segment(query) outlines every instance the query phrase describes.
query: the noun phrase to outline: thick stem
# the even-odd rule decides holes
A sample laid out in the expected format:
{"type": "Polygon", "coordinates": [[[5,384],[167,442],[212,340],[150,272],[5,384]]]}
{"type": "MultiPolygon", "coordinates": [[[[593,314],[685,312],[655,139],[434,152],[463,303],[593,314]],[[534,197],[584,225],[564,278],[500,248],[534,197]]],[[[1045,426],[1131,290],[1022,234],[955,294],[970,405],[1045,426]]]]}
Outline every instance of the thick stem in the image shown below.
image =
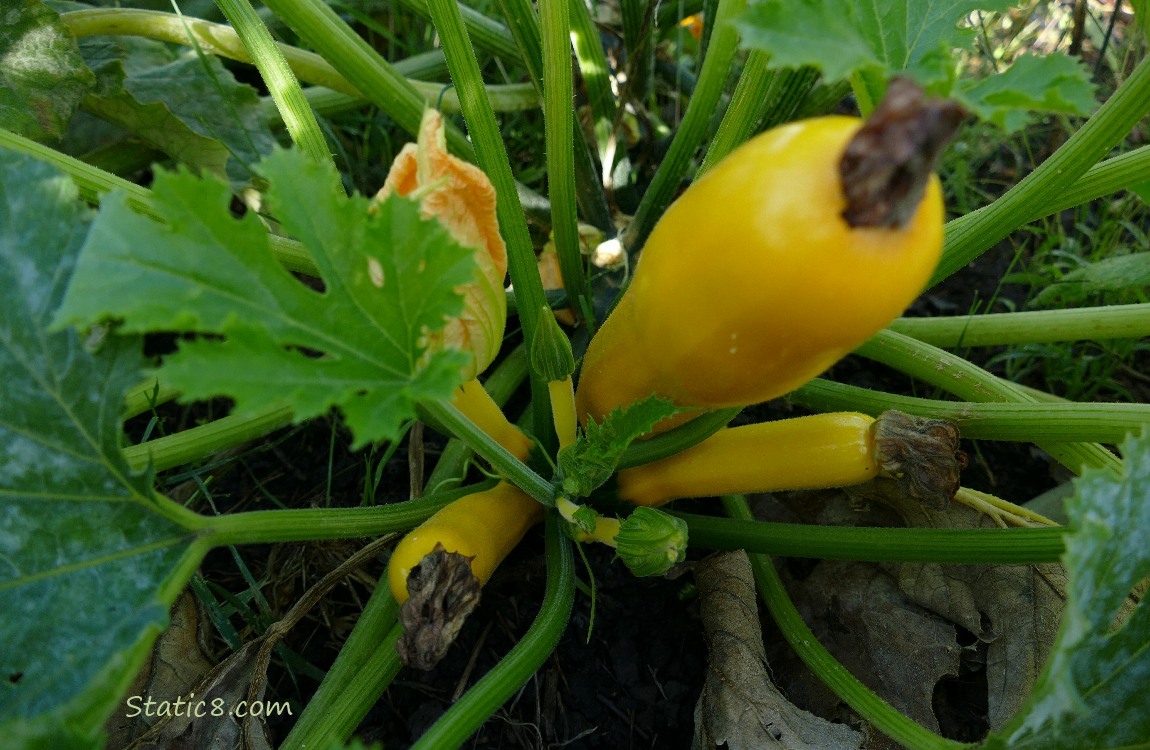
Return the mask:
{"type": "Polygon", "coordinates": [[[515,646],[481,679],[470,689],[419,738],[411,750],[435,750],[458,747],[531,677],[553,651],[568,623],[574,598],[575,580],[572,546],[564,534],[558,514],[552,512],[546,522],[547,585],[543,603],[533,624],[515,646]]]}
{"type": "Polygon", "coordinates": [[[948,401],[897,395],[816,378],[787,396],[787,400],[812,410],[829,412],[855,410],[875,416],[892,409],[923,417],[946,420],[956,425],[964,438],[1029,442],[1037,439],[1054,442],[1120,443],[1128,434],[1145,428],[1150,422],[1150,404],[1038,402],[1031,403],[948,401]]]}
{"type": "Polygon", "coordinates": [[[923,318],[899,318],[888,329],[931,345],[946,348],[1002,345],[1150,337],[1150,303],[975,315],[923,318]]]}
{"type": "Polygon", "coordinates": [[[1150,57],[1146,57],[1121,87],[1056,152],[999,199],[983,209],[948,225],[944,256],[929,285],[935,285],[962,268],[1017,228],[1036,218],[1053,212],[1052,206],[1062,205],[1071,186],[1128,134],[1150,107],[1150,57]]]}
{"type": "MultiPolygon", "coordinates": [[[[498,195],[497,212],[501,231],[507,244],[510,277],[517,297],[520,321],[529,351],[539,325],[539,311],[546,303],[533,246],[530,238],[500,130],[484,88],[477,61],[461,16],[458,4],[453,0],[430,0],[428,7],[439,35],[453,80],[459,93],[461,106],[468,129],[475,146],[476,161],[492,182],[498,195]]],[[[532,433],[543,436],[549,432],[550,418],[544,383],[532,376],[532,396],[536,407],[532,433]]]]}
{"type": "Polygon", "coordinates": [[[247,0],[217,0],[217,5],[234,28],[265,83],[292,140],[316,163],[328,163],[335,167],[331,153],[315,115],[283,53],[260,18],[247,0]]]}
{"type": "Polygon", "coordinates": [[[207,531],[205,537],[213,546],[364,537],[409,530],[460,497],[482,491],[492,485],[486,483],[452,489],[427,495],[417,500],[373,506],[348,508],[312,508],[258,511],[220,515],[204,519],[207,531]]]}
{"type": "MultiPolygon", "coordinates": [[[[855,350],[857,354],[885,364],[970,401],[990,402],[1036,403],[1038,399],[1016,386],[1003,380],[959,357],[906,336],[886,329],[855,350]]],[[[1101,467],[1118,473],[1121,469],[1121,462],[1102,446],[1095,443],[1065,443],[1048,441],[1037,436],[1036,444],[1076,474],[1089,467],[1101,467]]]]}
{"type": "Polygon", "coordinates": [[[301,750],[305,748],[326,747],[334,741],[345,743],[402,667],[395,645],[403,630],[396,624],[398,608],[388,585],[379,582],[347,640],[315,693],[309,701],[279,750],[301,750]]]}
{"type": "Polygon", "coordinates": [[[793,524],[728,519],[672,511],[671,514],[687,521],[691,544],[697,549],[735,550],[804,558],[905,562],[1026,564],[1057,562],[1064,550],[1063,537],[1067,527],[992,529],[957,529],[846,527],[793,524]]]}
{"type": "Polygon", "coordinates": [[[551,483],[530,469],[499,443],[485,433],[453,406],[445,402],[424,403],[424,408],[443,426],[450,430],[455,436],[461,439],[479,455],[489,462],[496,471],[502,476],[542,503],[550,505],[553,500],[553,491],[551,483]]]}

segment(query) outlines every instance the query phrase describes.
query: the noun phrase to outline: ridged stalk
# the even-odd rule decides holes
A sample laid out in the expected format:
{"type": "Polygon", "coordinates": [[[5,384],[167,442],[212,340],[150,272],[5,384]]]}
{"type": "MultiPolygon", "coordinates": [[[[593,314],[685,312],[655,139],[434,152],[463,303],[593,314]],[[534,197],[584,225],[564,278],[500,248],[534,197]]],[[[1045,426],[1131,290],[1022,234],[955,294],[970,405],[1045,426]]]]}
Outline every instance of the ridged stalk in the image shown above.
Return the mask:
{"type": "MultiPolygon", "coordinates": [[[[476,160],[493,184],[498,195],[497,212],[501,231],[507,246],[510,276],[516,295],[521,325],[529,351],[539,324],[539,311],[546,303],[533,247],[516,189],[514,180],[500,130],[484,88],[478,65],[457,4],[454,0],[430,0],[428,5],[441,41],[451,74],[460,97],[461,108],[475,148],[476,160]]],[[[539,437],[550,433],[551,420],[545,383],[533,376],[532,381],[532,396],[535,407],[531,431],[539,437]]]]}
{"type": "Polygon", "coordinates": [[[524,685],[551,654],[568,624],[573,603],[575,584],[573,556],[570,542],[562,528],[562,521],[557,513],[551,512],[546,523],[547,581],[543,604],[530,629],[504,657],[437,720],[412,746],[412,750],[440,750],[459,747],[502,705],[524,685]]]}
{"type": "Polygon", "coordinates": [[[1033,220],[1036,214],[1049,215],[1051,206],[1061,202],[1066,191],[1128,134],[1150,108],[1150,57],[1146,57],[1118,90],[1051,156],[995,202],[973,214],[969,214],[959,223],[952,222],[947,228],[944,255],[930,285],[936,284],[962,268],[1017,228],[1033,220]]]}
{"type": "MultiPolygon", "coordinates": [[[[906,336],[887,330],[880,333],[854,351],[862,356],[880,362],[970,401],[991,402],[1038,403],[1036,397],[959,357],[906,336]]],[[[1095,443],[1064,443],[1045,440],[1041,435],[1035,435],[1033,442],[1073,472],[1080,473],[1084,468],[1097,467],[1117,472],[1121,470],[1120,460],[1102,446],[1095,443]]]]}
{"type": "Polygon", "coordinates": [[[261,76],[292,140],[315,162],[334,164],[333,158],[315,115],[284,55],[248,0],[216,0],[217,5],[231,24],[261,76]]]}
{"type": "Polygon", "coordinates": [[[1150,427],[1150,404],[1045,402],[1037,403],[980,403],[947,401],[898,395],[817,379],[801,387],[787,396],[788,401],[812,410],[830,412],[852,410],[876,416],[890,408],[918,416],[946,420],[958,426],[963,438],[1031,442],[1037,438],[1048,442],[1071,442],[1120,443],[1128,434],[1150,427]]]}

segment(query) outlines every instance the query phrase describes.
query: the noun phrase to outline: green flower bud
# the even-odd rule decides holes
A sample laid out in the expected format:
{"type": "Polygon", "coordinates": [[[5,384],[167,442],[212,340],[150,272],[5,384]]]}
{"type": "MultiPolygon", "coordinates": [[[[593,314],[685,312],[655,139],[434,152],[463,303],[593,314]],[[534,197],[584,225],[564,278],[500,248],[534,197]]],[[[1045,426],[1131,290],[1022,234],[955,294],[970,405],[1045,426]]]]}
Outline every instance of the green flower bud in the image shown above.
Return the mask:
{"type": "Polygon", "coordinates": [[[623,521],[615,538],[618,556],[635,576],[650,576],[663,574],[673,565],[684,560],[688,539],[687,525],[683,520],[649,507],[638,507],[623,521]]]}
{"type": "Polygon", "coordinates": [[[574,371],[575,363],[569,339],[559,326],[550,308],[543,306],[540,312],[539,325],[530,350],[530,364],[534,371],[549,382],[566,380],[574,371]]]}

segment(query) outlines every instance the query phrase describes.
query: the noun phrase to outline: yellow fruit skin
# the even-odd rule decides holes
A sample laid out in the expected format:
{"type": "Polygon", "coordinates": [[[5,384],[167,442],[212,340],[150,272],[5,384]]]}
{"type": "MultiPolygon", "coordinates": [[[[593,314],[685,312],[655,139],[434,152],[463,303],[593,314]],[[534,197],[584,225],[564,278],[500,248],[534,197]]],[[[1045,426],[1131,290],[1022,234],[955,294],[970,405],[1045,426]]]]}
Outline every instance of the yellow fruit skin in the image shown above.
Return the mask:
{"type": "Polygon", "coordinates": [[[765,132],[736,150],[684,192],[657,224],[645,246],[633,280],[616,309],[593,338],[586,353],[577,398],[580,417],[600,418],[611,410],[658,392],[682,406],[717,408],[758,403],[785,394],[814,377],[895,319],[923,289],[941,255],[944,219],[941,188],[933,176],[913,219],[900,229],[852,228],[840,217],[846,203],[839,184],[838,162],[848,142],[862,123],[859,119],[833,116],[797,122],[765,132]]]}
{"type": "Polygon", "coordinates": [[[441,542],[446,550],[474,558],[471,562],[472,573],[485,585],[498,565],[517,544],[529,528],[543,518],[543,506],[528,495],[509,483],[501,482],[491,489],[462,497],[443,508],[406,536],[396,547],[389,563],[388,577],[393,596],[401,604],[408,599],[407,579],[412,569],[441,542]]]}
{"type": "Polygon", "coordinates": [[[521,461],[526,461],[534,444],[530,438],[509,421],[478,380],[472,379],[459,387],[453,396],[452,404],[473,422],[486,434],[521,461]]]}
{"type": "Polygon", "coordinates": [[[661,460],[618,472],[617,491],[619,498],[637,505],[658,506],[677,498],[796,489],[813,489],[854,485],[872,479],[879,474],[870,428],[875,419],[863,414],[844,412],[809,416],[724,429],[686,451],[661,460]]]}

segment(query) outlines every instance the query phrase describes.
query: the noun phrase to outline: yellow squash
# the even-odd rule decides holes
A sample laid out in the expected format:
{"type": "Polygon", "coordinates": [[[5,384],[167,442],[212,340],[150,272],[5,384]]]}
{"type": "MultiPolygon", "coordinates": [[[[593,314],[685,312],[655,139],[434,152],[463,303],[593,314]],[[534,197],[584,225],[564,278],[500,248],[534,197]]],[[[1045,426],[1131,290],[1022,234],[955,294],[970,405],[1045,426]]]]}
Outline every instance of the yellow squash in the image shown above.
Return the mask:
{"type": "MultiPolygon", "coordinates": [[[[785,394],[819,374],[898,316],[925,287],[942,249],[944,216],[940,185],[933,175],[912,218],[899,228],[852,227],[841,217],[846,205],[838,165],[849,141],[863,123],[856,118],[833,116],[796,122],[767,131],[738,148],[684,192],[659,221],[643,249],[632,283],[587,350],[576,397],[580,420],[600,419],[612,410],[656,393],[686,407],[716,408],[757,403],[785,394]]],[[[660,423],[657,431],[689,419],[689,415],[660,423]]]]}

